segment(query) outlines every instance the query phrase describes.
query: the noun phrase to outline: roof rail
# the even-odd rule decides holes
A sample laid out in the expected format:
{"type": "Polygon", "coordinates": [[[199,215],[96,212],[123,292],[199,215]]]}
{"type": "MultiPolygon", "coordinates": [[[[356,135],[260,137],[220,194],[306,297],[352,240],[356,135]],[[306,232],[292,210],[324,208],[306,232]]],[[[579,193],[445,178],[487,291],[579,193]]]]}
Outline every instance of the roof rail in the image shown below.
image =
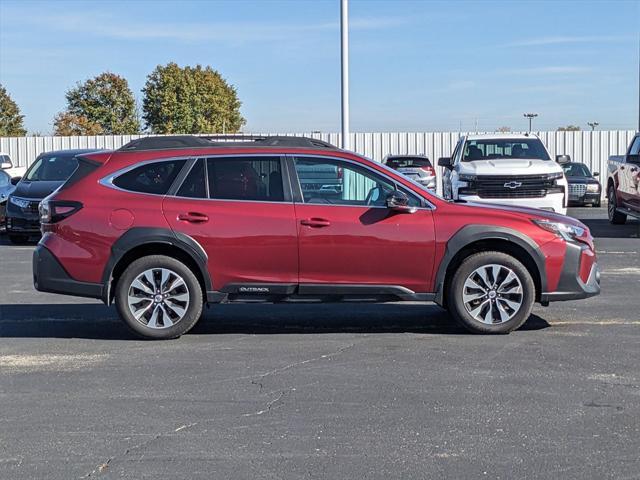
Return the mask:
{"type": "Polygon", "coordinates": [[[337,147],[327,142],[307,137],[245,135],[209,135],[205,136],[187,135],[143,137],[132,141],[120,147],[119,151],[159,150],[183,148],[230,147],[247,146],[274,147],[287,147],[321,149],[337,149],[337,147]]]}

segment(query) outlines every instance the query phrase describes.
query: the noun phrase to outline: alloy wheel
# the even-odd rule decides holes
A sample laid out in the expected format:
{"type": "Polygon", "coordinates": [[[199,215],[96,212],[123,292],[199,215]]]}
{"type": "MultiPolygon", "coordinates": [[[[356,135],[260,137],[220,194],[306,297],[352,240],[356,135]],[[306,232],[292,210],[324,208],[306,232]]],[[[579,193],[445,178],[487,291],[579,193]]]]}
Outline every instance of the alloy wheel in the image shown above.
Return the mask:
{"type": "Polygon", "coordinates": [[[510,268],[496,264],[488,264],[476,269],[466,278],[463,289],[463,303],[466,310],[475,320],[487,324],[499,324],[507,322],[513,318],[522,307],[524,297],[522,283],[519,277],[510,268]]]}
{"type": "Polygon", "coordinates": [[[128,306],[131,313],[138,322],[150,328],[157,329],[162,329],[171,327],[183,319],[189,306],[190,298],[189,290],[183,278],[172,270],[165,268],[153,268],[144,271],[134,279],[129,288],[128,295],[128,306]]]}

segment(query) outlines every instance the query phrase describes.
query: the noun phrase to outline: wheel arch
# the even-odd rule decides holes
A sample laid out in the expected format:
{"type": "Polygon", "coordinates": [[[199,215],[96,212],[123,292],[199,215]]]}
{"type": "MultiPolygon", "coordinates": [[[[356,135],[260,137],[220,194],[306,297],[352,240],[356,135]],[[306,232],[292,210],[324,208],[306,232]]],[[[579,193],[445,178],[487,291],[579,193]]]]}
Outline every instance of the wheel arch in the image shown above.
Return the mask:
{"type": "Polygon", "coordinates": [[[199,282],[205,295],[208,291],[212,290],[212,282],[207,267],[208,256],[200,244],[190,236],[167,229],[157,228],[136,227],[129,230],[118,239],[111,248],[111,256],[104,270],[102,280],[103,286],[103,300],[108,306],[113,298],[114,287],[127,266],[132,262],[141,257],[151,255],[165,255],[179,260],[192,270],[199,282]]]}
{"type": "Polygon", "coordinates": [[[475,253],[485,251],[496,251],[508,254],[520,261],[527,269],[531,275],[536,288],[535,301],[540,301],[541,293],[547,290],[547,282],[545,261],[536,243],[530,238],[520,232],[508,228],[489,225],[469,225],[458,231],[448,242],[445,253],[436,274],[436,293],[435,302],[446,307],[446,293],[455,269],[461,264],[464,259],[475,253]]]}

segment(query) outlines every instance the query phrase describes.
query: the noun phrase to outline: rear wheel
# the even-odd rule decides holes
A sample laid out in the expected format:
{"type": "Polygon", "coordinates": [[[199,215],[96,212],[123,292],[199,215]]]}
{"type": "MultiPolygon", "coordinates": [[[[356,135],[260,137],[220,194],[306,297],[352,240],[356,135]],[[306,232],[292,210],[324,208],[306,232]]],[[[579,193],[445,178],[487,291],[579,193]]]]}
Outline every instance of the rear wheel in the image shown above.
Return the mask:
{"type": "Polygon", "coordinates": [[[135,261],[124,271],[117,284],[115,293],[117,309],[122,319],[133,332],[142,337],[152,339],[168,339],[177,338],[191,329],[201,316],[203,305],[203,294],[201,286],[192,271],[180,261],[166,256],[155,255],[141,258],[135,261]]]}
{"type": "Polygon", "coordinates": [[[530,315],[535,298],[535,287],[532,277],[524,265],[513,257],[501,252],[483,252],[472,255],[465,259],[455,273],[449,288],[447,300],[449,311],[460,324],[470,331],[476,333],[508,333],[520,327],[530,315]]]}
{"type": "Polygon", "coordinates": [[[23,244],[27,242],[29,237],[25,235],[21,235],[9,234],[8,237],[11,243],[14,244],[23,244]]]}
{"type": "Polygon", "coordinates": [[[615,224],[625,224],[627,217],[626,215],[617,211],[617,201],[614,187],[609,185],[608,192],[608,216],[610,223],[615,224]]]}

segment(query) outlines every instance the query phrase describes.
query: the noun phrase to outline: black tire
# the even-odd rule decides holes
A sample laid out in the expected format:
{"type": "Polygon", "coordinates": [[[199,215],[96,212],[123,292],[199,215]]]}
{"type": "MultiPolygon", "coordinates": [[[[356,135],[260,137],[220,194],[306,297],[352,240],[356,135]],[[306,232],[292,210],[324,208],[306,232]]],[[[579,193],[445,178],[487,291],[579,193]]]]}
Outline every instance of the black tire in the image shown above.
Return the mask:
{"type": "MultiPolygon", "coordinates": [[[[453,318],[465,328],[471,332],[485,334],[503,334],[508,333],[522,326],[529,317],[535,300],[535,285],[530,273],[522,263],[512,256],[501,252],[491,251],[474,254],[466,258],[457,269],[449,285],[447,300],[448,309],[453,318]],[[465,306],[463,299],[464,285],[468,278],[478,269],[488,265],[497,265],[512,271],[521,285],[522,291],[520,305],[511,318],[501,323],[486,324],[472,316],[465,306]]],[[[497,299],[489,303],[489,307],[494,308],[498,301],[497,299]]],[[[500,270],[499,276],[507,271],[500,270]]],[[[497,306],[494,311],[499,314],[497,306]]],[[[485,302],[481,298],[480,302],[485,302]]]]}
{"type": "Polygon", "coordinates": [[[600,208],[601,206],[601,200],[599,199],[594,202],[593,201],[592,207],[596,208],[600,208]]]}
{"type": "MultiPolygon", "coordinates": [[[[178,260],[170,257],[159,255],[153,255],[140,258],[131,263],[123,273],[117,283],[115,290],[115,303],[120,317],[135,334],[143,338],[160,340],[177,338],[190,330],[197,322],[202,315],[203,305],[203,293],[201,285],[191,269],[178,260]],[[143,323],[144,317],[142,321],[136,320],[129,306],[128,295],[132,284],[137,277],[146,271],[155,269],[167,269],[181,277],[189,297],[189,303],[183,316],[171,326],[156,328],[152,328],[143,323]]],[[[164,324],[164,316],[161,312],[162,321],[164,324]]]]}
{"type": "Polygon", "coordinates": [[[13,244],[19,245],[27,243],[29,237],[24,235],[20,235],[10,234],[8,236],[10,242],[13,244]]]}
{"type": "Polygon", "coordinates": [[[609,223],[617,225],[625,224],[628,216],[624,214],[617,211],[617,203],[616,199],[615,190],[613,186],[609,186],[607,191],[608,205],[608,213],[609,223]]]}

